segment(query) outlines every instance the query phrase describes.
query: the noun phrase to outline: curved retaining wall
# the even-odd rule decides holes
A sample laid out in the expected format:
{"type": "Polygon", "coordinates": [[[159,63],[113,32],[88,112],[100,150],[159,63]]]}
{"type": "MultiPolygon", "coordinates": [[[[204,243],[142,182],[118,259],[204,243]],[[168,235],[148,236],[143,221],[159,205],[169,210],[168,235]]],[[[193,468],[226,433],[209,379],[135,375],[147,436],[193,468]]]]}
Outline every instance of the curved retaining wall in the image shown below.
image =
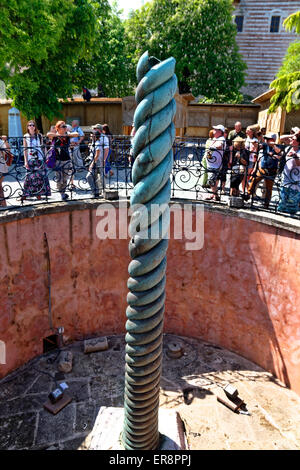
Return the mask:
{"type": "MultiPolygon", "coordinates": [[[[287,218],[256,215],[248,211],[206,206],[204,222],[204,247],[197,251],[185,251],[186,240],[170,240],[168,255],[165,332],[200,338],[233,351],[251,360],[275,375],[300,394],[300,296],[299,292],[300,232],[299,222],[287,218]]],[[[87,336],[125,333],[128,254],[128,239],[98,239],[96,229],[100,219],[96,212],[99,203],[90,201],[52,204],[0,214],[0,340],[6,343],[6,364],[0,364],[0,378],[42,352],[42,339],[52,333],[49,327],[48,298],[47,249],[44,238],[46,232],[50,254],[52,317],[54,327],[64,326],[66,341],[78,340],[87,336]]],[[[127,222],[125,209],[115,209],[124,231],[127,222]]]]}

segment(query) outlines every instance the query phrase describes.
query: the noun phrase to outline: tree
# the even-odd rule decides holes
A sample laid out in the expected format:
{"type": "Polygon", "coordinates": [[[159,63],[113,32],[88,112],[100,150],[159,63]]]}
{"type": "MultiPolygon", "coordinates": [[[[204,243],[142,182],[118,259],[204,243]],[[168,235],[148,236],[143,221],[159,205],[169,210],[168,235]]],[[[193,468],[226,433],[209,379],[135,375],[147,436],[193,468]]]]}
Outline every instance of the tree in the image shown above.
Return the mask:
{"type": "Polygon", "coordinates": [[[48,51],[54,47],[64,31],[66,21],[70,11],[73,7],[73,0],[31,0],[29,8],[28,0],[10,0],[8,1],[0,1],[0,7],[1,11],[0,20],[0,44],[1,48],[0,63],[0,71],[2,68],[2,75],[17,72],[25,67],[30,67],[32,58],[38,63],[47,58],[48,51]]]}
{"type": "Polygon", "coordinates": [[[176,58],[176,72],[179,82],[179,92],[191,92],[195,95],[201,95],[214,100],[230,101],[235,100],[244,81],[244,71],[246,67],[238,51],[236,40],[236,27],[232,20],[233,9],[232,0],[154,0],[137,11],[125,22],[128,54],[133,64],[131,72],[132,81],[135,66],[140,56],[147,49],[150,54],[162,59],[172,56],[176,58]]]}
{"type": "Polygon", "coordinates": [[[12,0],[9,4],[8,10],[13,2],[15,15],[8,11],[11,25],[8,45],[5,49],[5,64],[0,72],[0,76],[7,85],[7,93],[13,100],[14,105],[19,109],[29,118],[34,117],[39,120],[42,114],[51,119],[59,112],[61,105],[58,98],[65,98],[71,95],[73,90],[72,79],[73,68],[80,58],[87,55],[93,44],[96,19],[93,3],[88,0],[34,0],[34,4],[37,8],[37,12],[27,8],[30,13],[26,15],[23,2],[12,0]],[[24,50],[19,53],[17,52],[20,35],[24,50]],[[45,34],[42,26],[44,16],[48,21],[45,34]],[[17,23],[19,17],[24,31],[23,36],[17,23]],[[39,46],[38,34],[41,34],[43,45],[39,46]],[[32,21],[32,16],[36,17],[37,21],[32,21]]]}
{"type": "MultiPolygon", "coordinates": [[[[275,111],[280,106],[288,112],[293,110],[300,109],[300,41],[295,41],[289,46],[281,67],[277,75],[277,78],[270,84],[270,88],[275,88],[275,93],[271,99],[271,105],[269,109],[270,113],[275,111]]],[[[286,30],[300,33],[300,11],[289,16],[284,22],[286,30]]]]}
{"type": "Polygon", "coordinates": [[[293,31],[297,33],[298,35],[300,32],[300,11],[299,11],[292,14],[286,18],[284,22],[284,26],[286,30],[291,32],[293,31]]]}
{"type": "Polygon", "coordinates": [[[103,2],[94,2],[94,7],[98,18],[95,30],[95,38],[90,57],[84,58],[74,67],[73,74],[73,84],[79,88],[85,86],[92,88],[96,87],[101,88],[104,95],[112,97],[125,96],[132,93],[132,87],[129,83],[129,75],[130,65],[125,51],[124,24],[120,18],[116,3],[111,8],[108,4],[103,6],[103,2]]]}

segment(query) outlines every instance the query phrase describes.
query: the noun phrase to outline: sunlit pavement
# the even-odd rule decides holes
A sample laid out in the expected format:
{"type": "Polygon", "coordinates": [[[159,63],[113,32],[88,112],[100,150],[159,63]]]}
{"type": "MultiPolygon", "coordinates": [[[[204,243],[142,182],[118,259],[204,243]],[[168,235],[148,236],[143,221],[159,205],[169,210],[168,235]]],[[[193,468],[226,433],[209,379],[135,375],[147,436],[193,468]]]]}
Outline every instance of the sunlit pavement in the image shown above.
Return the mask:
{"type": "MultiPolygon", "coordinates": [[[[251,450],[300,449],[300,397],[286,387],[270,374],[246,359],[220,347],[195,339],[164,334],[163,365],[161,383],[160,406],[178,412],[185,426],[187,442],[190,449],[244,449],[251,450]],[[229,383],[236,387],[250,415],[235,413],[217,401],[217,397],[226,398],[222,387],[229,383]],[[168,344],[174,341],[181,346],[183,355],[175,360],[167,355],[168,344]]],[[[35,359],[0,381],[0,449],[88,449],[93,433],[93,429],[100,407],[123,407],[124,392],[125,341],[123,335],[108,337],[109,350],[84,354],[82,341],[64,348],[73,352],[73,370],[64,374],[58,371],[59,354],[57,350],[35,359]],[[72,402],[55,416],[43,408],[49,394],[56,386],[51,376],[68,384],[72,402]]]]}

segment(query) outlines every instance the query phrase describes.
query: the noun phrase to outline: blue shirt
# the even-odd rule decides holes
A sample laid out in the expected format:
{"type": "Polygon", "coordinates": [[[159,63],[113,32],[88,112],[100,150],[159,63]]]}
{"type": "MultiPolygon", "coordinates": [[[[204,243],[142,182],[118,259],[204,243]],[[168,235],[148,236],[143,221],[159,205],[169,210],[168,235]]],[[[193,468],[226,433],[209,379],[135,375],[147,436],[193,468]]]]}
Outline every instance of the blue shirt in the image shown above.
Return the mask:
{"type": "Polygon", "coordinates": [[[80,137],[84,136],[84,133],[80,127],[74,127],[76,128],[72,128],[71,134],[72,132],[76,132],[80,135],[77,137],[73,137],[71,138],[71,142],[75,142],[75,143],[79,142],[80,137]]]}
{"type": "Polygon", "coordinates": [[[263,148],[260,152],[262,156],[261,155],[260,162],[260,167],[263,169],[268,169],[277,170],[279,162],[279,161],[275,156],[277,155],[274,151],[272,147],[267,144],[263,144],[263,148]],[[274,156],[269,155],[269,152],[273,154],[274,156]]]}

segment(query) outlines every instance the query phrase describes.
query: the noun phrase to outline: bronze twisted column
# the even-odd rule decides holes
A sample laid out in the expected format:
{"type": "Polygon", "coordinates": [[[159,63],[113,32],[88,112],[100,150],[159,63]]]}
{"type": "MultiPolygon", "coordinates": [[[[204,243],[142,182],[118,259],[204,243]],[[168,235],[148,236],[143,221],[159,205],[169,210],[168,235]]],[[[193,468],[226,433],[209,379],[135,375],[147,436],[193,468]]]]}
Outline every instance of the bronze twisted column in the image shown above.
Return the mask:
{"type": "Polygon", "coordinates": [[[174,97],[177,86],[177,79],[175,73],[175,58],[170,58],[162,62],[146,53],[140,58],[137,68],[138,86],[136,92],[137,107],[134,117],[134,124],[136,131],[133,141],[133,155],[135,159],[132,172],[134,187],[130,202],[132,214],[130,228],[132,233],[129,249],[132,260],[129,265],[128,294],[127,298],[126,349],[124,424],[122,436],[123,446],[128,450],[149,450],[156,449],[159,443],[158,420],[159,398],[162,357],[162,345],[165,297],[167,240],[169,225],[170,175],[173,163],[172,147],[175,137],[175,127],[173,123],[176,107],[174,97]]]}

